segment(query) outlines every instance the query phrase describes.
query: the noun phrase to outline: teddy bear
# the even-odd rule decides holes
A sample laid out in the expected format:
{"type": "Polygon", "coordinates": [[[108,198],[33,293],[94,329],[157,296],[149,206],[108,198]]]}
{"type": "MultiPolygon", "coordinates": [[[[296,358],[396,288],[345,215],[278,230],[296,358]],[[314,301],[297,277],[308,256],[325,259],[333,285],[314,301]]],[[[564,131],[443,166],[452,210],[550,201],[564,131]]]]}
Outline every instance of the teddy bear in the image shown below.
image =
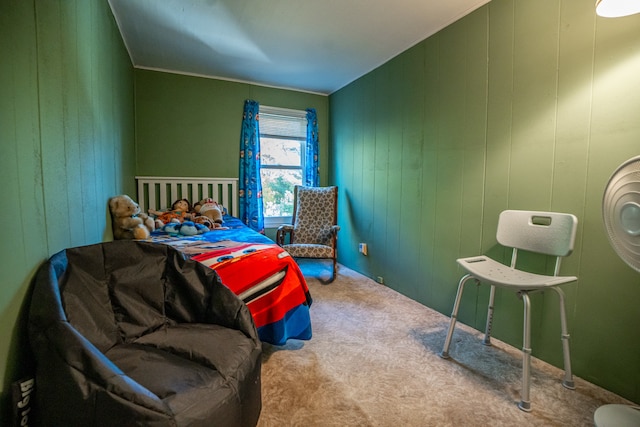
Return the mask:
{"type": "Polygon", "coordinates": [[[149,214],[155,216],[155,225],[158,229],[164,226],[164,225],[172,222],[177,223],[181,223],[186,220],[191,220],[192,216],[192,208],[190,202],[186,199],[178,199],[172,205],[171,210],[167,211],[158,211],[151,209],[147,210],[149,214]]]}
{"type": "Polygon", "coordinates": [[[216,224],[223,224],[223,208],[217,202],[210,198],[204,198],[194,205],[194,210],[196,215],[205,216],[209,218],[216,224]]]}
{"type": "Polygon", "coordinates": [[[109,207],[112,218],[112,226],[114,239],[118,240],[127,239],[146,239],[155,228],[154,221],[145,214],[141,212],[138,204],[127,195],[120,195],[110,198],[109,203],[109,207]]]}

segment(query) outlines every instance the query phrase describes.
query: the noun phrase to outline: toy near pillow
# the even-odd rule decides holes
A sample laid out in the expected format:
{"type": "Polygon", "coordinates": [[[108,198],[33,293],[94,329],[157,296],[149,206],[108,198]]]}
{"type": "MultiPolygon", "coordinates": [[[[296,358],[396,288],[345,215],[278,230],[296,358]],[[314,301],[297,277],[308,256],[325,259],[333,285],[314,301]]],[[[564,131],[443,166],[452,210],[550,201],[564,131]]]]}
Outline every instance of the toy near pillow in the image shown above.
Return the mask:
{"type": "Polygon", "coordinates": [[[194,210],[197,215],[205,216],[211,219],[214,223],[221,224],[223,223],[223,208],[217,202],[210,198],[204,198],[194,205],[194,210]]]}
{"type": "Polygon", "coordinates": [[[202,234],[209,231],[209,228],[202,224],[196,223],[192,221],[185,221],[181,223],[169,223],[163,226],[162,231],[172,236],[177,236],[181,235],[186,236],[193,236],[198,234],[202,234]]]}
{"type": "Polygon", "coordinates": [[[140,212],[139,205],[127,195],[113,196],[109,201],[109,207],[112,218],[112,226],[114,239],[118,240],[127,239],[147,239],[155,228],[154,221],[145,214],[140,212]]]}
{"type": "Polygon", "coordinates": [[[172,205],[171,210],[167,211],[158,211],[151,209],[147,210],[149,214],[155,216],[155,224],[158,229],[167,224],[171,222],[180,223],[186,220],[190,220],[192,217],[191,210],[192,210],[190,202],[186,199],[178,199],[172,205]]]}
{"type": "Polygon", "coordinates": [[[212,230],[217,226],[221,226],[219,224],[215,223],[209,218],[205,216],[197,215],[191,220],[195,223],[204,225],[207,229],[212,230]]]}

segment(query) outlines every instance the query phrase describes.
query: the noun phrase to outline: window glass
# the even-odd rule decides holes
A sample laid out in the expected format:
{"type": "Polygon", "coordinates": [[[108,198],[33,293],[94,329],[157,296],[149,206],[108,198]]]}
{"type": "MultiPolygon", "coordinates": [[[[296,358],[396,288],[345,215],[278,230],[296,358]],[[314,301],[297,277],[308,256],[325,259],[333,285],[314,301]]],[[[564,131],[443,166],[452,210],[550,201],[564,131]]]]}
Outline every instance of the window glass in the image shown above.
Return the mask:
{"type": "Polygon", "coordinates": [[[292,216],[293,212],[293,187],[302,183],[302,172],[298,170],[268,169],[262,169],[261,172],[263,188],[264,217],[285,217],[292,216]]]}
{"type": "Polygon", "coordinates": [[[260,133],[261,173],[264,216],[268,226],[271,218],[273,225],[287,221],[293,215],[293,189],[295,185],[301,185],[303,181],[303,176],[306,140],[306,115],[304,111],[292,110],[286,110],[260,106],[260,133]]]}
{"type": "Polygon", "coordinates": [[[262,137],[260,142],[261,144],[261,165],[265,165],[270,166],[274,165],[287,166],[294,166],[301,167],[301,146],[300,141],[273,138],[271,137],[262,137]]]}

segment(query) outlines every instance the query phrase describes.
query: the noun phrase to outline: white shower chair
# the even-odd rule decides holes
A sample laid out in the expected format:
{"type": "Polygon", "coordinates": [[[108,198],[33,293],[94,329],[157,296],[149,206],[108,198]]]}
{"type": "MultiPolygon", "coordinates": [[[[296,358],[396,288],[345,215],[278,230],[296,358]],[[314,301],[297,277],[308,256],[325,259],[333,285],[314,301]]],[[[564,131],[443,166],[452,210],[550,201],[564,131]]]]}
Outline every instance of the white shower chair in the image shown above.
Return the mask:
{"type": "Polygon", "coordinates": [[[578,219],[571,214],[549,212],[506,210],[500,214],[497,231],[497,240],[500,244],[513,249],[510,267],[484,256],[479,256],[457,259],[458,264],[468,272],[460,280],[446,339],[440,357],[449,359],[449,349],[465,284],[472,279],[476,284],[483,283],[491,285],[485,335],[483,343],[491,346],[490,341],[496,286],[515,291],[522,300],[524,305],[522,382],[521,401],[518,405],[520,409],[527,412],[531,411],[530,394],[530,374],[531,356],[530,339],[531,313],[529,293],[553,289],[558,294],[560,305],[561,337],[563,346],[564,366],[565,371],[563,385],[571,390],[575,388],[571,370],[569,340],[563,291],[557,286],[576,281],[576,276],[559,276],[561,260],[573,251],[578,219]],[[556,257],[554,275],[550,276],[531,273],[516,269],[518,250],[540,253],[556,257]]]}

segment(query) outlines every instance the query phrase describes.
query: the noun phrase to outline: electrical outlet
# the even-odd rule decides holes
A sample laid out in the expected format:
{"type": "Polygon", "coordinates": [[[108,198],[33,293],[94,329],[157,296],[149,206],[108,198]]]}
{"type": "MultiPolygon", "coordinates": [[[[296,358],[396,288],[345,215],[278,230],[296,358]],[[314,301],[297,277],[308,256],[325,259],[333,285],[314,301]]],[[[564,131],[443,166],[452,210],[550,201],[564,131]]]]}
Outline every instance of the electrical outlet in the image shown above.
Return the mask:
{"type": "Polygon", "coordinates": [[[359,252],[364,255],[367,256],[368,254],[368,247],[366,243],[359,243],[359,252]]]}

